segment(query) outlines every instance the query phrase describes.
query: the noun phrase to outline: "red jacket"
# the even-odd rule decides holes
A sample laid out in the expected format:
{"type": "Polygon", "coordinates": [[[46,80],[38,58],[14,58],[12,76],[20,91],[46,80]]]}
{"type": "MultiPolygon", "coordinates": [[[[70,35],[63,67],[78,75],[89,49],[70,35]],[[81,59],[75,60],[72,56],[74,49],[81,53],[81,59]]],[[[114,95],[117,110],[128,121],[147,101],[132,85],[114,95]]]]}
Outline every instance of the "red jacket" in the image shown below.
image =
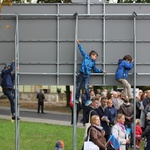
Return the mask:
{"type": "Polygon", "coordinates": [[[73,94],[71,92],[70,97],[69,105],[73,108],[74,107],[73,98],[73,94]]]}
{"type": "Polygon", "coordinates": [[[136,125],[136,135],[141,135],[142,134],[142,130],[140,126],[138,125],[136,125]]]}

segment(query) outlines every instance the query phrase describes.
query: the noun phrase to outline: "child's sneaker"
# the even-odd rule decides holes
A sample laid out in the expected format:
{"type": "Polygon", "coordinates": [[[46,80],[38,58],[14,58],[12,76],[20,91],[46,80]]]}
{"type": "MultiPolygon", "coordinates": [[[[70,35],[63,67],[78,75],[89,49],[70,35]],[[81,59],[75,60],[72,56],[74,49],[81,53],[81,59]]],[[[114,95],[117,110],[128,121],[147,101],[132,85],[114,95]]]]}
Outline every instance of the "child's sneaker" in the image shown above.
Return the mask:
{"type": "MultiPolygon", "coordinates": [[[[12,120],[16,120],[16,116],[12,116],[12,120]]],[[[17,116],[17,120],[20,120],[19,116],[18,118],[17,116]]]]}
{"type": "Polygon", "coordinates": [[[79,100],[75,100],[75,103],[78,104],[79,102],[79,100]]]}
{"type": "Polygon", "coordinates": [[[140,148],[137,144],[136,147],[136,149],[139,149],[140,148]]]}
{"type": "Polygon", "coordinates": [[[85,106],[89,106],[92,102],[91,100],[87,100],[85,103],[85,106]]]}

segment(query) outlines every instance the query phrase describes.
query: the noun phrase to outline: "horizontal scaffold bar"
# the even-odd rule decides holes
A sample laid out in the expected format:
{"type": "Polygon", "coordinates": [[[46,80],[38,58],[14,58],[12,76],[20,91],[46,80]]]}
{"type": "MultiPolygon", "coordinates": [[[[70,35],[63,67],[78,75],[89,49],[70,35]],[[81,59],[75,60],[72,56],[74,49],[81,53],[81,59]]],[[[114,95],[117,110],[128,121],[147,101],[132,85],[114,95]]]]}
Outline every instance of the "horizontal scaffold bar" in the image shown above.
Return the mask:
{"type": "MultiPolygon", "coordinates": [[[[1,16],[11,16],[26,17],[32,17],[30,16],[35,17],[45,17],[43,16],[48,17],[74,17],[74,14],[19,14],[21,13],[13,14],[7,14],[1,13],[1,16]]],[[[102,16],[109,17],[133,17],[134,15],[132,13],[128,14],[111,14],[103,13],[101,14],[78,14],[78,17],[104,17],[102,16]]],[[[150,14],[137,14],[136,18],[137,16],[137,18],[140,17],[150,17],[150,14]]],[[[105,19],[107,19],[106,17],[105,19]]]]}

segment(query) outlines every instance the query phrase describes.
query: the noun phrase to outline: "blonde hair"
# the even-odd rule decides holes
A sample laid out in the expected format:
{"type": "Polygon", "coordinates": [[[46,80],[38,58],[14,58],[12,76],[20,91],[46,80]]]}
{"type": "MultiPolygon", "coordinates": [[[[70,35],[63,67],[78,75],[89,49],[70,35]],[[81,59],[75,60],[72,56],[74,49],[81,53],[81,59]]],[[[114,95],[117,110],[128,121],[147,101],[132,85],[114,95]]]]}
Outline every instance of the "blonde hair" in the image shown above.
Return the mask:
{"type": "Polygon", "coordinates": [[[107,99],[107,104],[112,104],[112,100],[110,98],[108,101],[107,99]]]}
{"type": "Polygon", "coordinates": [[[93,115],[90,119],[90,123],[93,124],[97,123],[96,122],[96,119],[100,117],[97,115],[93,115]]]}
{"type": "Polygon", "coordinates": [[[122,114],[117,114],[117,115],[114,122],[116,124],[120,118],[121,118],[126,115],[122,114]]]}
{"type": "Polygon", "coordinates": [[[140,125],[140,121],[141,123],[140,119],[136,119],[135,123],[136,125],[140,125]]]}

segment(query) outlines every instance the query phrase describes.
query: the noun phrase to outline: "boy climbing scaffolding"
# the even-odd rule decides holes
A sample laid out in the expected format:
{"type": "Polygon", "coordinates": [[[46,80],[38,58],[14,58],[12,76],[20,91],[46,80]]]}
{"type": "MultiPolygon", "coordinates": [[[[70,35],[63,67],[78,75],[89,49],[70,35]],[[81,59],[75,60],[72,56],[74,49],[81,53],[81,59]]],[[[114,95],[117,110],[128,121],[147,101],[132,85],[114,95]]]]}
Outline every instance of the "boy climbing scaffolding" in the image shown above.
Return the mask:
{"type": "MultiPolygon", "coordinates": [[[[12,72],[15,66],[15,62],[14,61],[11,63],[6,63],[4,69],[2,69],[1,74],[1,78],[2,80],[1,85],[3,93],[7,96],[10,102],[10,106],[12,115],[12,120],[15,120],[16,119],[15,112],[15,105],[14,90],[14,74],[13,76],[12,72]]],[[[20,119],[18,118],[17,118],[18,120],[20,119]]]]}
{"type": "Polygon", "coordinates": [[[122,95],[125,100],[128,96],[128,98],[131,102],[133,99],[133,95],[131,90],[131,86],[129,82],[127,81],[128,75],[128,73],[133,67],[134,58],[133,60],[132,57],[130,55],[126,55],[122,58],[124,59],[119,59],[118,63],[118,67],[116,71],[115,76],[116,80],[122,84],[123,84],[124,88],[122,95]]]}
{"type": "Polygon", "coordinates": [[[95,71],[93,72],[100,73],[105,73],[107,72],[96,68],[95,63],[96,60],[98,56],[97,51],[96,53],[93,49],[89,54],[89,55],[85,53],[84,49],[83,48],[78,39],[76,39],[76,41],[78,45],[78,47],[83,58],[80,68],[80,72],[78,76],[78,79],[76,92],[75,99],[76,99],[75,102],[78,103],[79,103],[80,92],[83,82],[84,84],[84,86],[87,97],[87,99],[85,103],[86,107],[87,106],[91,103],[90,96],[89,87],[88,89],[90,74],[92,69],[95,71]]]}

